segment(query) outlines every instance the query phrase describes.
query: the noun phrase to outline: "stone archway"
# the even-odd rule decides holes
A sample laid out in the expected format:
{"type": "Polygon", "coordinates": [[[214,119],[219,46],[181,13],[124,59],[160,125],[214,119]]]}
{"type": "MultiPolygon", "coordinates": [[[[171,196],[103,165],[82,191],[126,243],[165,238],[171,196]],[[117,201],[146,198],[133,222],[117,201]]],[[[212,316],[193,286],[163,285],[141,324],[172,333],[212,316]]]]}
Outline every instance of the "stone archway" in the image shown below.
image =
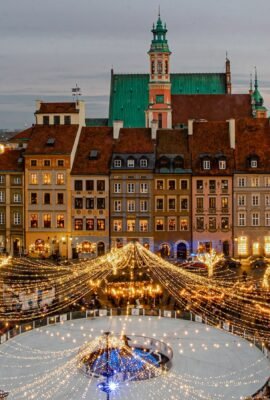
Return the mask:
{"type": "Polygon", "coordinates": [[[183,240],[180,240],[175,243],[175,247],[174,254],[175,258],[180,259],[185,259],[188,257],[189,253],[189,244],[187,241],[183,240]]]}

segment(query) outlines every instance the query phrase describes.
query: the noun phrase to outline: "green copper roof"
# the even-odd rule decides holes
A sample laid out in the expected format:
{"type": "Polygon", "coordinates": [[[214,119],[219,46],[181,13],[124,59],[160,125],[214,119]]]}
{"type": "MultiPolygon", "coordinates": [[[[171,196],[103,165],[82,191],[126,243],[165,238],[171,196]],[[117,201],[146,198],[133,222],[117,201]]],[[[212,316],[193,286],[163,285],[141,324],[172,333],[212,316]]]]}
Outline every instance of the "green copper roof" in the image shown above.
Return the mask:
{"type": "MultiPolygon", "coordinates": [[[[114,120],[124,120],[124,127],[145,127],[145,112],[148,107],[148,94],[149,74],[112,74],[111,79],[111,87],[109,111],[109,126],[112,126],[114,120]]],[[[226,77],[224,73],[198,73],[184,74],[177,73],[171,74],[172,94],[226,94],[226,77]]]]}
{"type": "Polygon", "coordinates": [[[159,16],[156,25],[153,24],[153,30],[152,28],[153,38],[151,44],[150,51],[148,52],[166,52],[170,53],[170,52],[166,36],[167,31],[166,24],[161,21],[160,14],[159,16]]]}

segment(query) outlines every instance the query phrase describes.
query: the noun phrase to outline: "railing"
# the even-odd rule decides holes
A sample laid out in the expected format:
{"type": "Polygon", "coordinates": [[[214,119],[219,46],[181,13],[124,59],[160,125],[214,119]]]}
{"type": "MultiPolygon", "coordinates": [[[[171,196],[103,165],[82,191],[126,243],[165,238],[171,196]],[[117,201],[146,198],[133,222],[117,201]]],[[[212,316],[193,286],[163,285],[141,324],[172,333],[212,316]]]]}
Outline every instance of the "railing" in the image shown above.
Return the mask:
{"type": "MultiPolygon", "coordinates": [[[[46,326],[67,321],[85,318],[88,319],[100,317],[123,316],[154,316],[166,318],[182,319],[209,325],[228,332],[228,333],[239,336],[250,342],[260,350],[267,359],[270,359],[270,352],[262,341],[257,338],[250,330],[236,326],[231,323],[222,321],[217,318],[214,320],[208,321],[207,317],[197,315],[189,311],[152,309],[136,308],[127,308],[96,309],[83,311],[74,311],[46,317],[18,325],[0,336],[0,345],[11,339],[23,333],[46,326]]],[[[257,396],[263,395],[263,391],[270,386],[270,377],[260,390],[250,397],[256,399],[261,398],[257,396]]]]}

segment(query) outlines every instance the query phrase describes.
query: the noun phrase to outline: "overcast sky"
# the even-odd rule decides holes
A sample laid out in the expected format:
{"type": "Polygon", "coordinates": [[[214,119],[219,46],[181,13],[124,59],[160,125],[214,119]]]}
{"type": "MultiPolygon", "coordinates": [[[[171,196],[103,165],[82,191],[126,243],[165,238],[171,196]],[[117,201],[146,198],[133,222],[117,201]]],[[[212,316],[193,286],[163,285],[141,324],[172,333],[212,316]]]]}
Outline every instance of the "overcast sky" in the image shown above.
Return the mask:
{"type": "Polygon", "coordinates": [[[117,72],[148,72],[148,58],[147,54],[152,36],[151,31],[152,24],[157,18],[159,3],[161,7],[161,17],[167,23],[169,44],[172,52],[171,60],[173,72],[220,72],[224,70],[225,54],[227,50],[231,60],[234,92],[247,92],[249,85],[249,75],[257,65],[261,91],[270,110],[270,0],[23,0],[0,0],[0,128],[21,128],[32,123],[35,109],[34,99],[55,100],[67,100],[71,98],[71,89],[77,82],[87,103],[87,112],[90,117],[108,116],[108,100],[111,66],[117,72]]]}

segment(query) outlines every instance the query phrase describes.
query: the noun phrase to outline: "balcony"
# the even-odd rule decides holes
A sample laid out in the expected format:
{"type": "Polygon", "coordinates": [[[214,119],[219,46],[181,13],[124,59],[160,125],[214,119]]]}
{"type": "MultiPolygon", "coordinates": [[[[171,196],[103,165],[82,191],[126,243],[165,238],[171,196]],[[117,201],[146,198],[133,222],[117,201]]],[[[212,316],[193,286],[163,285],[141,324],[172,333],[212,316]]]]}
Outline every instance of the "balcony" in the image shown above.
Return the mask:
{"type": "Polygon", "coordinates": [[[221,212],[225,214],[229,213],[229,208],[227,207],[223,207],[221,210],[221,212]]]}
{"type": "Polygon", "coordinates": [[[217,210],[216,208],[209,208],[208,210],[209,214],[216,214],[217,210]]]}
{"type": "Polygon", "coordinates": [[[203,212],[204,214],[204,208],[196,208],[196,213],[202,214],[203,212]]]}

